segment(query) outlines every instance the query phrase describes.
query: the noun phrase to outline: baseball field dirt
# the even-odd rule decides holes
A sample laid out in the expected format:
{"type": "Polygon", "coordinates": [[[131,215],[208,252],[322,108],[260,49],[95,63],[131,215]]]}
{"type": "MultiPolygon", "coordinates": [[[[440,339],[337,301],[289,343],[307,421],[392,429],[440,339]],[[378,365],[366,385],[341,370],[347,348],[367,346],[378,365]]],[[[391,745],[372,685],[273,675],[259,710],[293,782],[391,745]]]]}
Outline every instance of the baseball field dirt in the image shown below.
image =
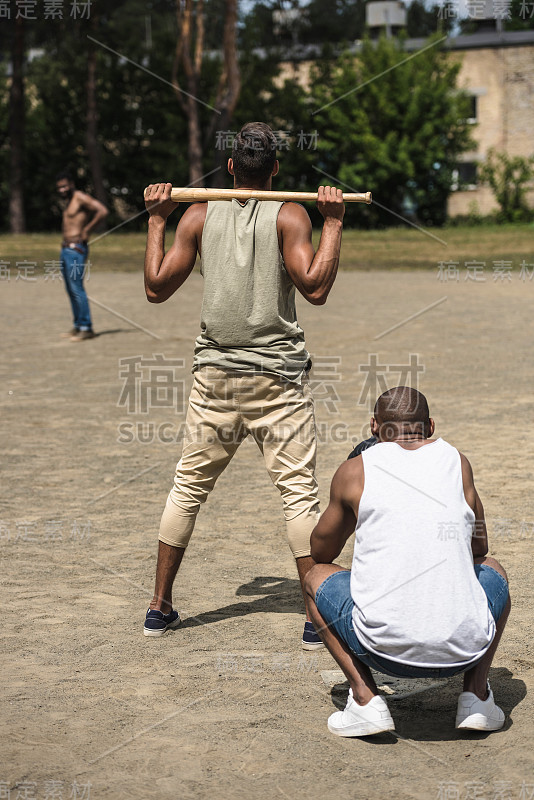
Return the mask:
{"type": "MultiPolygon", "coordinates": [[[[502,279],[486,271],[485,280],[442,279],[432,270],[341,273],[325,307],[297,306],[313,358],[319,452],[317,463],[323,509],[331,477],[355,443],[367,435],[371,405],[383,389],[407,382],[425,392],[439,434],[469,457],[488,520],[490,553],[505,565],[511,585],[512,613],[489,677],[496,699],[508,716],[504,730],[492,734],[460,733],[453,728],[460,676],[430,687],[414,682],[414,693],[402,697],[386,686],[397,732],[363,739],[339,739],[327,732],[326,717],[345,700],[347,688],[332,675],[337,666],[327,652],[303,653],[300,645],[304,616],[297,576],[285,536],[281,503],[254,444],[246,440],[203,508],[175,587],[175,603],[185,622],[158,640],[142,636],[143,617],[152,594],[159,520],[180,454],[180,436],[191,377],[193,343],[199,324],[202,278],[195,272],[176,296],[160,306],[147,304],[140,273],[95,272],[87,282],[98,338],[77,344],[59,336],[71,327],[69,304],[61,282],[38,272],[35,281],[6,279],[1,282],[3,476],[0,537],[3,605],[2,643],[3,659],[0,797],[10,797],[160,800],[298,798],[416,798],[533,798],[533,587],[531,563],[534,528],[533,472],[534,360],[531,335],[534,282],[516,271],[502,279]]],[[[352,537],[339,562],[350,566],[352,537]]]]}

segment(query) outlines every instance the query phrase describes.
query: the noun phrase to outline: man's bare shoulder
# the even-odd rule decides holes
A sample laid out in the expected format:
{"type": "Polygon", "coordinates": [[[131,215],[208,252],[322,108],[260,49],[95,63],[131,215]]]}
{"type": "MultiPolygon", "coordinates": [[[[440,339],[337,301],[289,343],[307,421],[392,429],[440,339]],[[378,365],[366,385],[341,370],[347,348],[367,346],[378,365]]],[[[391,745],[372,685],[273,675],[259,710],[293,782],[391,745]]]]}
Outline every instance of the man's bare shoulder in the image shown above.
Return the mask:
{"type": "Polygon", "coordinates": [[[311,220],[305,208],[300,204],[293,202],[286,202],[281,206],[278,216],[278,228],[283,231],[289,229],[302,228],[303,225],[311,229],[311,220]]]}
{"type": "Polygon", "coordinates": [[[199,246],[202,238],[203,229],[206,218],[208,203],[204,202],[201,203],[193,203],[187,208],[179,220],[177,226],[177,233],[181,236],[191,237],[195,238],[199,246]]]}
{"type": "Polygon", "coordinates": [[[334,476],[333,481],[342,492],[347,489],[350,491],[355,485],[359,485],[363,480],[364,474],[363,460],[361,454],[343,462],[337,470],[334,476]]]}
{"type": "Polygon", "coordinates": [[[87,193],[77,189],[73,192],[73,197],[80,205],[84,206],[88,205],[91,206],[97,201],[92,196],[87,193]]]}
{"type": "Polygon", "coordinates": [[[200,227],[201,232],[206,218],[208,203],[206,202],[202,202],[200,203],[193,203],[186,209],[179,222],[180,225],[197,230],[200,227]]]}
{"type": "Polygon", "coordinates": [[[364,487],[364,476],[363,459],[360,455],[342,463],[336,472],[331,483],[330,494],[330,502],[346,508],[350,508],[357,517],[360,501],[364,487]]]}

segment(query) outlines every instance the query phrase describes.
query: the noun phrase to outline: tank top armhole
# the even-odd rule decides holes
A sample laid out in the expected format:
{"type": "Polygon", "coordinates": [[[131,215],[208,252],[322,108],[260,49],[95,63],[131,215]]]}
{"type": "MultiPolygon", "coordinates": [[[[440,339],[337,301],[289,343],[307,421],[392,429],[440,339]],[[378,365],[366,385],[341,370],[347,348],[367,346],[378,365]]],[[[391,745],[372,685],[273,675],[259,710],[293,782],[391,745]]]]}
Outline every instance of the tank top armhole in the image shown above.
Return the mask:
{"type": "Polygon", "coordinates": [[[280,240],[278,234],[278,218],[280,211],[285,204],[285,201],[281,201],[279,206],[278,211],[276,215],[276,224],[275,224],[278,243],[278,248],[280,256],[280,264],[283,271],[289,280],[291,280],[286,268],[284,260],[282,251],[280,248],[280,240]]]}
{"type": "MultiPolygon", "coordinates": [[[[200,239],[201,247],[201,253],[203,250],[203,241],[204,233],[206,228],[206,224],[210,215],[210,212],[213,208],[213,201],[207,201],[207,208],[200,239]]],[[[202,260],[202,255],[200,255],[200,256],[202,260]]]]}
{"type": "MultiPolygon", "coordinates": [[[[203,243],[204,229],[205,231],[206,221],[207,221],[210,208],[210,202],[212,201],[208,201],[207,204],[206,212],[203,223],[202,230],[200,237],[200,247],[199,256],[202,260],[203,243]]],[[[202,267],[201,265],[201,269],[202,271],[202,267]]]]}

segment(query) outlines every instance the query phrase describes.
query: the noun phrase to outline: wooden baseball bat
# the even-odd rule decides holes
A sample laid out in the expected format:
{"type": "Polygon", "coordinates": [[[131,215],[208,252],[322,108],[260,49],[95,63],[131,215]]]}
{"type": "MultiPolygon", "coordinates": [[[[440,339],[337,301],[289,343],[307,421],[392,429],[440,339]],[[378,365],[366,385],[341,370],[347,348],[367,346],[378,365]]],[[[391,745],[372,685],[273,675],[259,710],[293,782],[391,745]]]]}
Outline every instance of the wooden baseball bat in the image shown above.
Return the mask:
{"type": "MultiPolygon", "coordinates": [[[[230,200],[235,199],[243,201],[251,199],[279,201],[316,202],[318,197],[317,192],[264,191],[247,189],[222,189],[173,187],[171,191],[171,199],[175,202],[203,202],[211,200],[230,200]]],[[[372,204],[372,192],[356,193],[343,194],[343,202],[356,202],[372,204]]]]}

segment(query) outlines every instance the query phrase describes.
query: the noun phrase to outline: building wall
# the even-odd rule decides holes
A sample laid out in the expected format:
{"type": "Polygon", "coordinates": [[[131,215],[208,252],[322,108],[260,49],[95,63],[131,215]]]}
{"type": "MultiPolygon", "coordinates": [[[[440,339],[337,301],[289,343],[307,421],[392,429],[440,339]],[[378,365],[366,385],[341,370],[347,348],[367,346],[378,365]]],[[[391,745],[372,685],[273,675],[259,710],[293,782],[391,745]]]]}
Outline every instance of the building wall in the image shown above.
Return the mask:
{"type": "MultiPolygon", "coordinates": [[[[534,45],[526,46],[473,49],[454,51],[450,58],[461,58],[462,64],[458,82],[460,87],[477,96],[477,124],[473,131],[473,137],[477,142],[477,151],[463,155],[463,161],[483,162],[486,158],[488,150],[493,147],[513,155],[529,156],[534,154],[534,45]]],[[[488,186],[479,186],[474,190],[453,192],[449,200],[449,216],[469,213],[475,202],[479,213],[486,214],[499,208],[492,193],[488,186]]],[[[534,203],[534,190],[529,199],[534,203]]]]}

